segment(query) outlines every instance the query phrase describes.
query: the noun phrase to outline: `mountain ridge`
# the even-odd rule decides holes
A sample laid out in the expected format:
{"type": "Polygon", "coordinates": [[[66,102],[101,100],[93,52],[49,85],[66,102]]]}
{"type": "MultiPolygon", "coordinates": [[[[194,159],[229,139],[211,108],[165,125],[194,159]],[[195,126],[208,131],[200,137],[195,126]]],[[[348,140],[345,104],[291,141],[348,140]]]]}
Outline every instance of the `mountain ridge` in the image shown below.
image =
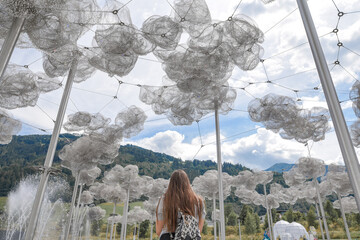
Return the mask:
{"type": "MultiPolygon", "coordinates": [[[[49,135],[24,135],[22,136],[14,136],[12,141],[6,145],[0,145],[0,196],[6,196],[11,189],[23,178],[27,175],[34,174],[38,171],[38,167],[43,165],[45,159],[51,136],[49,135]]],[[[140,175],[147,175],[156,178],[170,178],[171,173],[177,169],[182,169],[186,171],[191,181],[197,176],[204,174],[208,170],[217,170],[217,162],[209,160],[182,160],[163,153],[155,152],[151,150],[142,148],[138,146],[129,145],[122,145],[119,149],[119,155],[115,158],[113,163],[108,165],[101,165],[97,166],[102,170],[102,176],[104,172],[110,170],[114,165],[119,164],[123,166],[130,164],[134,164],[138,166],[140,175]]],[[[70,170],[61,167],[61,161],[57,153],[66,145],[76,140],[78,136],[67,134],[60,134],[53,163],[53,167],[59,170],[63,176],[71,184],[73,184],[73,179],[70,170]]],[[[240,171],[249,169],[239,164],[235,164],[223,162],[223,171],[235,176],[240,171]]]]}

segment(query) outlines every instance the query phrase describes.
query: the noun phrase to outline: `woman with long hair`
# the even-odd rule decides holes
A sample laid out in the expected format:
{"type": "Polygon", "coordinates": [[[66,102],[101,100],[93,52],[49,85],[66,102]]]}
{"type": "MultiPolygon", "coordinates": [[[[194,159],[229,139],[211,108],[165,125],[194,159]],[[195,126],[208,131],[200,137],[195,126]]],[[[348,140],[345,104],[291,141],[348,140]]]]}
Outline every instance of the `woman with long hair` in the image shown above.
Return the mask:
{"type": "Polygon", "coordinates": [[[160,240],[170,239],[170,234],[175,232],[177,224],[178,214],[179,209],[183,214],[188,215],[194,216],[198,220],[200,233],[201,233],[204,223],[206,213],[205,212],[205,205],[203,199],[194,192],[190,184],[189,178],[186,173],[182,170],[177,170],[172,173],[166,193],[160,198],[156,211],[156,232],[159,237],[160,235],[160,240]]]}

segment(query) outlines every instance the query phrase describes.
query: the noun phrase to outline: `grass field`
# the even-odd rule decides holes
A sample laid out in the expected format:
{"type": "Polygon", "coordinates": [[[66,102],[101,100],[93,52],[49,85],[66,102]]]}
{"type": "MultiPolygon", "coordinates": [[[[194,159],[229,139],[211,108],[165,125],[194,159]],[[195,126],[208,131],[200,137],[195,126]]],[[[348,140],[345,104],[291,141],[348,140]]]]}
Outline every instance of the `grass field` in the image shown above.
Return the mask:
{"type": "Polygon", "coordinates": [[[8,197],[0,197],[0,212],[4,211],[4,208],[6,204],[7,198],[8,197]]]}
{"type": "MultiPolygon", "coordinates": [[[[105,210],[106,210],[106,218],[110,216],[110,215],[113,211],[113,203],[103,203],[99,205],[99,206],[105,210]]],[[[122,203],[118,203],[120,204],[116,204],[116,213],[122,215],[123,211],[124,204],[122,203]]],[[[143,205],[143,203],[141,202],[134,202],[130,203],[130,209],[132,209],[136,206],[138,206],[142,207],[143,205]]]]}

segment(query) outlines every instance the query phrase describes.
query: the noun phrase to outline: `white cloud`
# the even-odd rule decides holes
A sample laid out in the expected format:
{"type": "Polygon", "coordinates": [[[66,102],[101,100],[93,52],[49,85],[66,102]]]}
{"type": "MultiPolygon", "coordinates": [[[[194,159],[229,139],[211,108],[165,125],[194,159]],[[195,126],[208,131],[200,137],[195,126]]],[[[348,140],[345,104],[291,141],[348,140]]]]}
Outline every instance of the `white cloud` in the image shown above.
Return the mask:
{"type": "MultiPolygon", "coordinates": [[[[286,140],[281,138],[278,134],[260,127],[256,133],[245,137],[239,138],[235,140],[222,142],[221,148],[223,161],[241,164],[251,168],[261,169],[265,169],[276,163],[295,163],[301,157],[308,156],[309,150],[311,156],[324,160],[326,164],[334,163],[339,164],[344,164],[336,136],[334,132],[327,133],[325,140],[314,143],[310,142],[308,147],[293,140],[286,140]]],[[[203,141],[206,145],[199,151],[201,145],[199,137],[190,140],[190,142],[184,142],[184,135],[174,131],[160,132],[151,137],[141,139],[137,141],[131,141],[125,142],[132,144],[183,159],[184,160],[191,160],[197,152],[196,159],[217,161],[216,156],[215,136],[212,134],[203,137],[203,141]]],[[[360,156],[360,149],[356,149],[358,156],[360,156]]]]}

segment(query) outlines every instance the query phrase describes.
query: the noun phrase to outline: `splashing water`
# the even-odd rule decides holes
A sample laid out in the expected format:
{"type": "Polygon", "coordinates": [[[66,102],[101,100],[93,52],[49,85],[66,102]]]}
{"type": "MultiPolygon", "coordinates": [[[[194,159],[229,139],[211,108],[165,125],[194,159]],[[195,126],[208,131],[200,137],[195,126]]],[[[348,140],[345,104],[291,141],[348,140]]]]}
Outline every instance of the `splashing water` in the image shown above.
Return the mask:
{"type": "MultiPolygon", "coordinates": [[[[7,229],[5,237],[5,240],[16,239],[20,240],[24,238],[31,210],[36,193],[40,178],[40,175],[31,175],[20,181],[16,188],[9,193],[6,206],[7,222],[7,229]]],[[[58,177],[51,177],[46,190],[44,199],[39,217],[37,229],[34,239],[40,239],[51,234],[53,236],[58,232],[61,234],[58,228],[62,224],[62,220],[65,215],[65,210],[62,197],[64,197],[69,188],[68,183],[64,180],[58,177]]]]}

